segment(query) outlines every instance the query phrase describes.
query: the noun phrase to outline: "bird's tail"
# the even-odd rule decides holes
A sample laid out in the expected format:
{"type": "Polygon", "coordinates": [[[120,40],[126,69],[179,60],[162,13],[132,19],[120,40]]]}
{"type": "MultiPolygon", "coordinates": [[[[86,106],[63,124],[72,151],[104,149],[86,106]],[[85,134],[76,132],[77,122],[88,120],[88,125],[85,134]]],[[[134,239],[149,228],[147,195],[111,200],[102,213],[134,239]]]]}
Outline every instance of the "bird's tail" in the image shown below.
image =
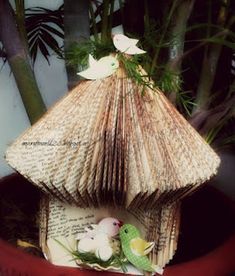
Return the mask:
{"type": "Polygon", "coordinates": [[[150,252],[151,252],[155,245],[155,242],[148,242],[147,245],[144,250],[144,255],[146,255],[150,252]]]}
{"type": "Polygon", "coordinates": [[[152,267],[154,271],[155,272],[161,275],[163,274],[164,269],[157,265],[154,265],[153,263],[152,267]]]}

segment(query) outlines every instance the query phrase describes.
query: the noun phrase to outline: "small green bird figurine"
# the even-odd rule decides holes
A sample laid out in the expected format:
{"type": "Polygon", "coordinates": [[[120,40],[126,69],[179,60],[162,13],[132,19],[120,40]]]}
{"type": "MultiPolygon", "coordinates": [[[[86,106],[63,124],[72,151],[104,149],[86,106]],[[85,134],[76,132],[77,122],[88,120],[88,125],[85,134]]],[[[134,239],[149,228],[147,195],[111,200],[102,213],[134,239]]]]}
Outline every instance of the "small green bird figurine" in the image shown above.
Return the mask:
{"type": "Polygon", "coordinates": [[[130,224],[124,224],[120,229],[119,234],[121,242],[122,249],[124,254],[130,263],[134,265],[136,268],[141,269],[145,271],[152,272],[156,272],[160,274],[162,274],[164,270],[160,267],[151,263],[149,259],[146,255],[152,250],[154,246],[154,242],[147,242],[144,240],[140,238],[140,234],[137,228],[134,226],[130,224]]]}

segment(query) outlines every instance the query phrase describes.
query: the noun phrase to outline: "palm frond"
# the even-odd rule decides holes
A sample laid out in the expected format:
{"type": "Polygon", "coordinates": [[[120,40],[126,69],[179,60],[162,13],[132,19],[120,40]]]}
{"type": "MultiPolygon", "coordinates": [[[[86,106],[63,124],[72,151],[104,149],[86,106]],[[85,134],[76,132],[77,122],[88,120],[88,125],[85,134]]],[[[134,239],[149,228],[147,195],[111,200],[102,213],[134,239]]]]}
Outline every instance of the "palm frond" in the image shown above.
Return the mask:
{"type": "Polygon", "coordinates": [[[4,48],[0,43],[0,58],[2,58],[3,62],[3,64],[5,64],[7,60],[7,56],[4,48]]]}
{"type": "Polygon", "coordinates": [[[26,18],[25,23],[28,36],[29,49],[34,64],[36,59],[38,51],[40,50],[45,59],[49,62],[50,51],[56,53],[59,57],[63,57],[62,46],[60,46],[55,36],[62,39],[64,38],[63,15],[63,4],[56,10],[52,10],[40,7],[31,8],[26,10],[26,18]]]}

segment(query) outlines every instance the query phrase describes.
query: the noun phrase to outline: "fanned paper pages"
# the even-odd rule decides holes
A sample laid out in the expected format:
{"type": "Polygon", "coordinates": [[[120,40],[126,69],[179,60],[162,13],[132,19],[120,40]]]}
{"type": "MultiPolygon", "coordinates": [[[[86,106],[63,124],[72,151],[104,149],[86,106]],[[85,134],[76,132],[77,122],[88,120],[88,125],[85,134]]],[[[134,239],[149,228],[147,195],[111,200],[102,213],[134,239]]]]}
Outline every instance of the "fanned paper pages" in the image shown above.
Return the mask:
{"type": "MultiPolygon", "coordinates": [[[[78,266],[76,262],[62,245],[72,250],[76,250],[76,235],[84,230],[84,228],[91,224],[95,224],[101,219],[105,217],[114,216],[126,223],[130,223],[136,226],[141,232],[142,236],[148,240],[155,241],[155,246],[150,258],[153,263],[163,267],[171,260],[175,252],[177,245],[178,233],[180,218],[180,207],[178,202],[171,205],[167,205],[163,206],[157,211],[152,214],[138,210],[132,212],[119,208],[88,208],[84,209],[64,203],[55,199],[51,199],[44,197],[41,202],[40,225],[40,244],[47,259],[51,262],[56,265],[76,267],[78,266]]],[[[134,267],[130,266],[128,268],[128,273],[138,274],[142,275],[142,271],[137,271],[134,267]]]]}
{"type": "Polygon", "coordinates": [[[52,108],[34,125],[30,128],[7,149],[6,158],[10,165],[45,192],[67,202],[72,202],[81,207],[108,205],[121,206],[133,208],[142,208],[150,210],[162,204],[175,201],[216,174],[220,162],[218,156],[211,148],[169,102],[161,91],[147,87],[143,94],[142,88],[127,76],[125,70],[120,66],[116,73],[109,77],[93,81],[84,80],[52,108]]]}

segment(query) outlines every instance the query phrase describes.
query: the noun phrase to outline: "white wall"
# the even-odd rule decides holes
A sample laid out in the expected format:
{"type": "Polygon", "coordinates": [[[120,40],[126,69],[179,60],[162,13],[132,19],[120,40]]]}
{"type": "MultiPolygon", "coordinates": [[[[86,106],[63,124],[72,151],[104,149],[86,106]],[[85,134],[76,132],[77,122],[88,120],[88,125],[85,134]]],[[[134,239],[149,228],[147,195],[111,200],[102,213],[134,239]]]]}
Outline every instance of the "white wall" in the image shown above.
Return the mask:
{"type": "MultiPolygon", "coordinates": [[[[0,62],[0,68],[2,68],[0,72],[0,177],[10,174],[13,170],[7,165],[4,159],[4,154],[7,146],[23,132],[30,124],[26,113],[19,93],[7,62],[4,66],[1,60],[0,62]]],[[[54,55],[50,57],[50,67],[47,62],[40,53],[37,58],[35,66],[35,73],[39,88],[41,92],[46,105],[49,106],[62,96],[67,90],[67,82],[65,70],[64,61],[59,59],[54,55]]],[[[57,9],[61,4],[63,0],[25,0],[26,7],[31,7],[40,6],[51,9],[57,9]]],[[[60,45],[64,42],[60,41],[60,45]]]]}

